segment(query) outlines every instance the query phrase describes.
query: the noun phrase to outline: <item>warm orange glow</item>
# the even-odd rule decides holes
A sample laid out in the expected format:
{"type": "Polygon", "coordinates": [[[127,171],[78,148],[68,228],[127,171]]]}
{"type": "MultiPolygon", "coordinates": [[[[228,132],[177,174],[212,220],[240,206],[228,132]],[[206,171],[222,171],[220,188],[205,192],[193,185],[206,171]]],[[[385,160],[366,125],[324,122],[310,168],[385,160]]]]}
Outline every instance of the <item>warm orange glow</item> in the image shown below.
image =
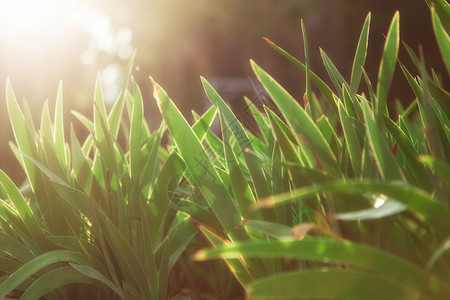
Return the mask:
{"type": "Polygon", "coordinates": [[[46,53],[51,53],[52,46],[57,48],[59,44],[69,44],[79,39],[79,33],[90,35],[94,45],[81,55],[80,59],[82,64],[94,64],[96,50],[116,55],[125,60],[131,55],[132,51],[130,44],[132,36],[130,31],[126,28],[121,28],[116,32],[111,27],[108,17],[97,9],[90,6],[87,2],[74,0],[8,0],[0,2],[0,38],[2,45],[11,53],[21,54],[26,52],[27,56],[31,55],[38,59],[46,53]]]}
{"type": "MultiPolygon", "coordinates": [[[[132,31],[127,27],[114,26],[106,13],[102,11],[102,7],[95,6],[87,1],[79,0],[1,0],[0,5],[0,61],[2,69],[6,76],[14,77],[20,73],[20,82],[26,82],[26,77],[32,77],[28,81],[28,89],[36,84],[36,72],[43,73],[47,76],[53,75],[55,82],[62,78],[68,78],[84,65],[91,65],[103,71],[103,82],[105,90],[105,98],[109,101],[113,101],[117,97],[122,69],[113,63],[97,65],[100,55],[104,54],[127,61],[133,51],[131,44],[132,38],[132,31]]],[[[126,9],[121,11],[126,13],[126,9]]]]}
{"type": "MultiPolygon", "coordinates": [[[[29,48],[25,51],[38,50],[47,43],[60,37],[68,30],[86,17],[87,10],[81,6],[75,1],[65,0],[61,1],[55,0],[43,0],[39,1],[27,0],[8,0],[0,2],[0,35],[4,43],[9,48],[16,48],[17,51],[21,46],[35,47],[37,48],[29,48]]],[[[70,39],[70,36],[66,36],[65,39],[70,39]]]]}

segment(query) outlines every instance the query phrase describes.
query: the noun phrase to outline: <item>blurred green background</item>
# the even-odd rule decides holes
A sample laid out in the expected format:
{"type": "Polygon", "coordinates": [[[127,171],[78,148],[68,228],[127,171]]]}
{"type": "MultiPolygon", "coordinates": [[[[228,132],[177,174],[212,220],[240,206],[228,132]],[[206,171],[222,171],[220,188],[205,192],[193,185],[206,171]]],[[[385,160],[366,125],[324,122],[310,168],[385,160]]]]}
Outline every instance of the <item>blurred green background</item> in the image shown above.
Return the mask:
{"type": "MultiPolygon", "coordinates": [[[[59,80],[63,80],[66,120],[74,123],[80,136],[87,133],[70,114],[71,109],[90,115],[95,78],[100,71],[105,97],[112,104],[118,95],[127,61],[135,48],[137,53],[133,75],[141,87],[145,101],[147,118],[155,128],[161,120],[151,95],[149,75],[162,85],[189,120],[190,110],[201,112],[205,109],[204,97],[199,78],[200,74],[217,83],[237,82],[238,93],[223,94],[227,101],[241,101],[241,91],[252,97],[251,85],[252,73],[248,62],[251,57],[269,72],[300,101],[304,92],[304,75],[272,49],[261,37],[267,37],[289,52],[304,61],[299,19],[304,19],[308,35],[312,69],[323,78],[327,79],[318,48],[324,49],[342,73],[348,78],[357,41],[366,13],[373,12],[366,69],[372,81],[375,82],[386,30],[394,13],[398,9],[401,15],[401,38],[415,50],[421,44],[426,55],[427,66],[438,66],[437,73],[446,74],[439,68],[441,60],[433,37],[428,8],[423,0],[352,0],[262,0],[254,1],[218,0],[214,1],[200,0],[183,1],[179,0],[111,0],[107,1],[45,0],[0,0],[0,83],[0,127],[0,167],[20,185],[24,175],[7,143],[13,139],[7,114],[4,85],[7,77],[11,80],[17,98],[26,100],[32,112],[40,112],[46,98],[53,109],[59,80]]],[[[405,104],[414,98],[398,69],[390,99],[400,98],[405,104]]],[[[402,47],[399,58],[409,67],[410,63],[402,47]]],[[[34,121],[40,121],[38,113],[34,121]]]]}

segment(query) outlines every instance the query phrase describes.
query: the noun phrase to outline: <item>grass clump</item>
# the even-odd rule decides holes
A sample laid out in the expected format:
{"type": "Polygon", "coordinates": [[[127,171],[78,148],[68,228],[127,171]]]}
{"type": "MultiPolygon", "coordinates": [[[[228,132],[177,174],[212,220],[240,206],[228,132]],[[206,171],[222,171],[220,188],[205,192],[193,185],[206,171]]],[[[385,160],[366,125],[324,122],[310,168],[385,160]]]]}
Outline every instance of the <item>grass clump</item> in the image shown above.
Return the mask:
{"type": "MultiPolygon", "coordinates": [[[[30,191],[25,198],[4,173],[0,172],[3,199],[1,208],[0,297],[15,289],[24,299],[49,298],[78,299],[92,295],[110,299],[166,299],[170,272],[182,254],[196,251],[200,236],[213,247],[195,253],[196,260],[223,259],[236,279],[252,299],[324,298],[329,299],[446,299],[450,294],[450,258],[448,253],[450,232],[449,187],[450,170],[449,95],[435,71],[429,74],[422,60],[405,44],[416,71],[399,64],[416,97],[407,108],[397,105],[397,117],[388,111],[388,96],[400,46],[399,15],[395,13],[388,31],[375,86],[364,71],[370,27],[370,13],[366,18],[357,47],[350,80],[343,77],[323,50],[321,56],[332,83],[331,87],[310,70],[306,31],[302,23],[305,52],[304,64],[268,40],[269,44],[306,73],[306,90],[303,107],[272,77],[252,60],[253,71],[276,106],[260,110],[247,98],[248,110],[258,125],[260,134],[255,135],[243,125],[206,79],[202,78],[204,89],[213,106],[201,116],[194,114],[195,124],[189,124],[162,88],[152,79],[155,98],[164,121],[156,132],[150,132],[143,116],[143,101],[138,87],[133,80],[127,80],[122,93],[110,112],[106,112],[99,81],[95,88],[93,121],[74,113],[91,133],[80,143],[72,128],[69,142],[65,142],[62,109],[62,88],[58,93],[54,121],[50,117],[48,106],[44,106],[39,129],[35,129],[29,113],[19,107],[8,82],[7,87],[7,104],[16,141],[17,156],[27,174],[30,191]],[[220,119],[221,133],[217,136],[210,127],[217,113],[220,119]],[[162,134],[169,131],[169,145],[161,146],[162,134]],[[123,145],[117,140],[121,128],[127,141],[123,145]],[[368,92],[361,93],[361,81],[365,82],[368,92]]],[[[431,7],[432,21],[445,66],[449,70],[449,32],[443,19],[449,7],[437,0],[431,7]]],[[[202,270],[183,260],[182,266],[191,265],[197,279],[202,270]]],[[[193,297],[202,297],[192,284],[193,297]]]]}
{"type": "Polygon", "coordinates": [[[111,299],[166,299],[169,273],[176,261],[195,234],[186,214],[170,208],[171,198],[183,172],[183,163],[175,153],[163,153],[160,145],[164,127],[151,133],[143,116],[143,100],[136,83],[132,82],[132,92],[125,89],[110,112],[106,113],[99,79],[97,82],[94,95],[93,121],[77,113],[74,114],[86,127],[90,133],[84,141],[79,141],[71,127],[69,141],[65,142],[62,109],[62,87],[58,93],[53,123],[47,105],[44,106],[39,130],[34,129],[31,117],[18,107],[9,82],[7,86],[7,105],[17,143],[13,146],[28,178],[30,193],[28,203],[5,174],[1,173],[1,181],[5,198],[1,207],[2,265],[3,278],[0,288],[0,298],[13,289],[24,292],[21,299],[36,299],[44,295],[49,299],[78,299],[96,297],[111,299]],[[121,127],[127,138],[123,148],[116,140],[121,127]]]}

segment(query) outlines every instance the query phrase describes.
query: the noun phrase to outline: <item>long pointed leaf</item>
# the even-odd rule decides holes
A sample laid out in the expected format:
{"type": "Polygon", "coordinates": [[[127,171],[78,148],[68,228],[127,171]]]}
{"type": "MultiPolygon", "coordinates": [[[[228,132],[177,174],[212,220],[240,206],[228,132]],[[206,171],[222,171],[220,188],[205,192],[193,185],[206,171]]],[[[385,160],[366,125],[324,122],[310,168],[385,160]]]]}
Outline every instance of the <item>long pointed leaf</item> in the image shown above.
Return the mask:
{"type": "Polygon", "coordinates": [[[315,123],[310,117],[288,92],[283,88],[268,74],[252,61],[252,66],[255,73],[262,84],[273,99],[285,117],[287,121],[297,134],[304,138],[311,148],[317,155],[323,164],[329,168],[331,172],[336,172],[338,168],[336,159],[329,145],[315,123]]]}
{"type": "Polygon", "coordinates": [[[234,203],[234,201],[229,194],[211,163],[205,150],[187,122],[161,87],[153,81],[154,89],[154,96],[157,102],[162,115],[180,151],[182,157],[194,178],[196,184],[200,187],[205,199],[219,220],[232,239],[248,239],[247,235],[240,226],[237,226],[241,221],[239,213],[234,203]]]}
{"type": "Polygon", "coordinates": [[[393,76],[398,54],[399,46],[400,35],[399,28],[399,12],[397,11],[393,18],[389,29],[384,47],[382,59],[380,65],[378,78],[377,93],[377,98],[378,100],[374,109],[376,118],[379,124],[382,124],[383,120],[382,121],[383,117],[386,112],[386,103],[393,76]]]}
{"type": "Polygon", "coordinates": [[[358,44],[354,58],[351,76],[350,85],[350,92],[353,96],[357,92],[362,74],[362,69],[365,63],[366,58],[368,41],[371,16],[371,13],[369,12],[365,20],[360,36],[358,44]]]}

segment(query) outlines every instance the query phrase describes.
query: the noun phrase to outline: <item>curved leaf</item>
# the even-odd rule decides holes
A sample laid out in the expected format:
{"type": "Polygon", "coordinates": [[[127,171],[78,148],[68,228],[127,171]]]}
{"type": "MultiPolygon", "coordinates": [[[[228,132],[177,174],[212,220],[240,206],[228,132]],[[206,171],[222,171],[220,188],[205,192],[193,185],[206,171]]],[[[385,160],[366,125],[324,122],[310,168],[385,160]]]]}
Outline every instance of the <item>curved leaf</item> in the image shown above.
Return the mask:
{"type": "Polygon", "coordinates": [[[0,286],[0,298],[5,297],[8,293],[14,289],[24,281],[29,278],[35,273],[40,270],[52,264],[59,262],[73,262],[81,264],[88,264],[84,257],[79,253],[71,251],[63,250],[55,250],[43,254],[26,263],[22,267],[17,270],[4,281],[0,286]]]}
{"type": "Polygon", "coordinates": [[[52,291],[65,285],[73,283],[83,283],[92,284],[96,282],[88,277],[87,277],[70,267],[64,267],[51,271],[41,276],[36,280],[26,289],[24,293],[21,297],[22,300],[32,300],[39,299],[47,294],[52,291]]]}
{"type": "Polygon", "coordinates": [[[162,88],[153,81],[154,89],[154,96],[157,101],[160,111],[174,139],[182,157],[194,178],[196,184],[200,187],[205,199],[221,223],[224,228],[233,239],[249,239],[246,233],[241,226],[237,226],[240,222],[240,214],[232,199],[219,176],[213,166],[206,152],[190,126],[162,88]]]}
{"type": "MultiPolygon", "coordinates": [[[[221,258],[228,259],[242,257],[247,258],[251,257],[272,258],[279,257],[310,260],[331,263],[343,263],[348,264],[349,272],[352,268],[370,271],[391,281],[404,286],[411,290],[429,291],[433,287],[437,293],[441,293],[450,292],[449,287],[417,266],[401,258],[374,248],[359,244],[343,241],[338,241],[322,239],[311,239],[302,241],[294,240],[272,241],[264,241],[248,243],[244,243],[232,246],[203,250],[197,253],[195,257],[198,260],[202,260],[214,258],[221,258]]],[[[298,293],[302,293],[302,288],[297,284],[296,289],[298,293]]],[[[330,272],[332,270],[326,270],[323,274],[330,272]]],[[[279,291],[285,290],[280,287],[279,291]]],[[[302,274],[309,274],[307,271],[302,274]]],[[[282,277],[287,275],[277,275],[282,277]]]]}
{"type": "Polygon", "coordinates": [[[399,27],[399,20],[400,16],[397,10],[393,18],[389,29],[384,47],[382,59],[380,65],[378,77],[377,94],[377,98],[378,100],[374,109],[376,118],[379,124],[382,124],[382,119],[386,112],[386,103],[388,96],[389,91],[394,73],[399,47],[400,34],[399,27]]]}
{"type": "Polygon", "coordinates": [[[415,290],[405,287],[379,276],[350,270],[316,270],[302,272],[277,275],[266,278],[253,282],[248,288],[248,294],[251,299],[337,299],[359,300],[361,299],[374,300],[383,299],[387,300],[410,299],[415,299],[420,295],[415,290]]]}
{"type": "Polygon", "coordinates": [[[447,69],[448,74],[450,75],[450,39],[449,34],[444,28],[441,22],[440,18],[436,12],[436,11],[433,6],[431,9],[433,29],[434,29],[435,34],[443,59],[447,69]]]}
{"type": "Polygon", "coordinates": [[[368,41],[371,16],[371,13],[369,12],[365,20],[360,36],[357,48],[354,59],[353,64],[350,83],[350,92],[353,96],[357,92],[361,78],[362,74],[362,69],[365,63],[366,58],[368,41]]]}
{"type": "Polygon", "coordinates": [[[444,236],[450,235],[450,212],[448,208],[440,203],[431,195],[413,186],[400,182],[396,182],[386,183],[365,181],[367,182],[338,182],[315,186],[310,186],[294,190],[288,193],[283,194],[270,197],[263,201],[259,202],[263,207],[270,207],[276,204],[280,204],[289,201],[295,201],[313,196],[317,193],[322,193],[327,192],[356,194],[371,193],[382,194],[387,197],[406,205],[408,209],[419,215],[424,219],[424,223],[434,227],[437,234],[444,236]]]}
{"type": "Polygon", "coordinates": [[[298,134],[308,143],[311,148],[317,155],[321,162],[334,172],[338,170],[337,160],[327,142],[317,126],[308,114],[304,110],[286,90],[267,73],[251,60],[252,67],[256,75],[264,87],[277,105],[289,124],[294,130],[298,134]]]}
{"type": "Polygon", "coordinates": [[[95,269],[89,266],[76,264],[71,263],[70,266],[78,272],[85,276],[82,277],[87,277],[92,279],[96,281],[100,281],[116,293],[123,298],[123,295],[121,291],[107,278],[102,274],[95,269]]]}

